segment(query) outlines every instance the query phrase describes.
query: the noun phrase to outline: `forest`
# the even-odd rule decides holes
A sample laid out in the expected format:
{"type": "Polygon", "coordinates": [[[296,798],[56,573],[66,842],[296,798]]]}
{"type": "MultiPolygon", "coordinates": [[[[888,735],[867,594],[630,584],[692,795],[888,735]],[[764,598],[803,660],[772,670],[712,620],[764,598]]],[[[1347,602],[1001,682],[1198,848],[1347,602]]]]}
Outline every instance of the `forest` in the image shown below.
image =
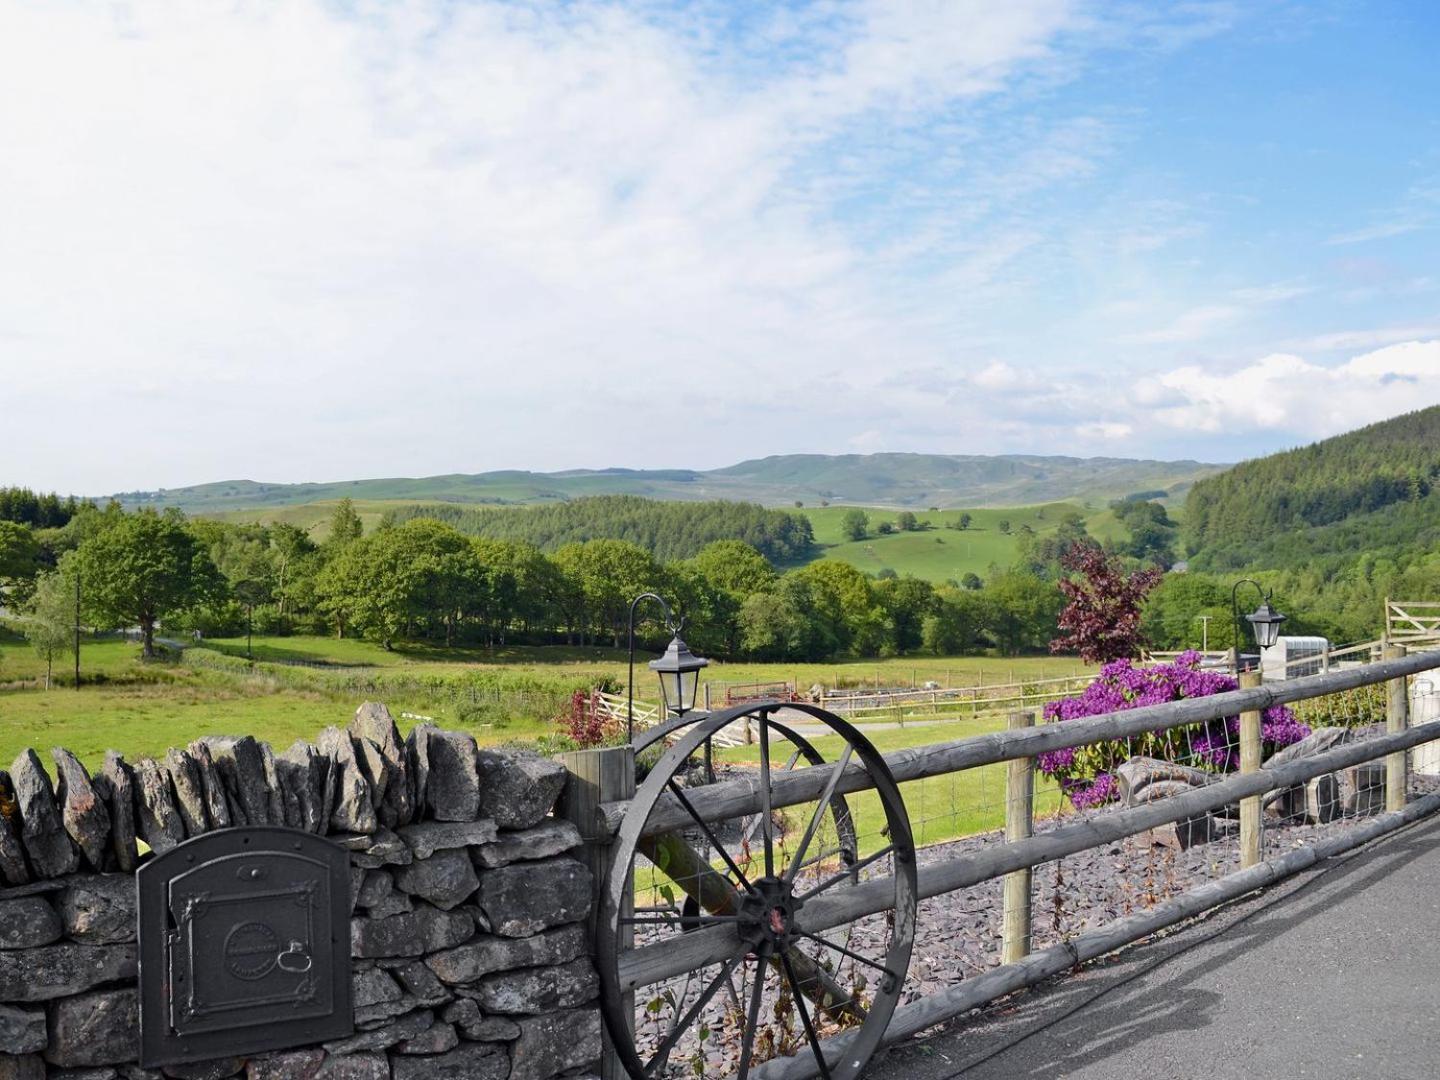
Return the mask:
{"type": "Polygon", "coordinates": [[[691,558],[712,541],[727,539],[743,541],[775,564],[801,561],[811,553],[814,543],[811,524],[804,515],[764,508],[757,504],[729,501],[691,502],[661,501],[630,495],[599,495],[556,504],[511,508],[492,508],[425,504],[399,508],[386,515],[390,525],[421,518],[443,521],[466,535],[527,543],[551,553],[567,544],[602,538],[634,543],[662,562],[691,558]]]}

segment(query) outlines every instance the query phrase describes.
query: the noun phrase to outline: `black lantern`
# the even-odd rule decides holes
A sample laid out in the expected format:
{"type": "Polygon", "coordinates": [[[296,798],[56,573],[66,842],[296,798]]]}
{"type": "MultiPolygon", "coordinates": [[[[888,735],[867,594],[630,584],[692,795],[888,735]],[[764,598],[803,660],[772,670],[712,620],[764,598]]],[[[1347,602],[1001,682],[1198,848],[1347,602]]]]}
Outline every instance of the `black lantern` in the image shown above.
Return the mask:
{"type": "Polygon", "coordinates": [[[1234,634],[1233,661],[1234,670],[1238,674],[1240,670],[1241,652],[1241,619],[1238,606],[1238,591],[1242,585],[1252,585],[1261,597],[1261,603],[1254,612],[1244,617],[1251,627],[1252,634],[1257,645],[1262,650],[1274,646],[1278,640],[1281,625],[1287,617],[1274,609],[1270,602],[1272,594],[1252,579],[1241,579],[1232,586],[1232,617],[1234,634]]]}
{"type": "Polygon", "coordinates": [[[1259,648],[1266,649],[1275,645],[1278,640],[1281,625],[1288,617],[1278,612],[1270,605],[1268,596],[1254,612],[1244,617],[1251,624],[1253,635],[1259,648]]]}
{"type": "Polygon", "coordinates": [[[662,657],[649,662],[649,668],[659,676],[662,696],[667,712],[681,717],[696,706],[700,671],[709,663],[708,659],[694,655],[676,631],[662,657]]]}

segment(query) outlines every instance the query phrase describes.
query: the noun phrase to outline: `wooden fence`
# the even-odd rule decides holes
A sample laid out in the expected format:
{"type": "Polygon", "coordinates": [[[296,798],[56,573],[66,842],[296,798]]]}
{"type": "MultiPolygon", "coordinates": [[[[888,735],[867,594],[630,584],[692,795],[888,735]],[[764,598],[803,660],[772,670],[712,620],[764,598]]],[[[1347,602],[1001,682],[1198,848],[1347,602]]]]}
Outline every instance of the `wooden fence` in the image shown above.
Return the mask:
{"type": "MultiPolygon", "coordinates": [[[[1440,736],[1440,723],[1408,727],[1407,677],[1440,667],[1440,654],[1389,646],[1383,659],[1373,664],[1263,685],[1251,674],[1236,691],[1040,726],[1030,714],[1017,715],[1009,730],[892,752],[884,758],[896,782],[912,781],[1008,762],[1005,840],[963,857],[926,861],[918,870],[918,897],[924,899],[1006,877],[1003,966],[897,1008],[885,1031],[887,1043],[905,1038],[1010,992],[1025,987],[1440,810],[1440,793],[1406,804],[1406,752],[1440,736]],[[1241,869],[1139,913],[1079,934],[1039,953],[1029,953],[1030,872],[1037,866],[1239,803],[1241,869]],[[1035,762],[1039,754],[1202,724],[1240,715],[1240,771],[1183,794],[1082,818],[1035,835],[1031,825],[1035,762]],[[1336,835],[1265,861],[1259,839],[1261,801],[1269,794],[1375,760],[1384,760],[1387,780],[1385,812],[1336,835]],[[1389,687],[1386,733],[1276,765],[1262,766],[1259,753],[1261,716],[1266,708],[1379,684],[1389,687]]],[[[754,778],[730,780],[661,796],[637,830],[641,837],[660,836],[702,821],[721,822],[875,787],[866,769],[842,762],[784,772],[761,789],[754,778]]],[[[730,926],[705,926],[660,945],[645,945],[620,953],[612,983],[624,994],[719,962],[734,950],[736,930],[730,926]]],[[[817,933],[884,910],[894,887],[887,876],[810,901],[804,908],[804,929],[817,933]]],[[[633,788],[592,792],[578,825],[591,842],[596,865],[630,813],[633,788]]],[[[750,1077],[796,1080],[820,1073],[809,1050],[775,1057],[749,1072],[750,1077]]],[[[824,1057],[833,1061],[845,1053],[848,1034],[824,1040],[824,1057]]],[[[624,748],[597,753],[626,755],[624,748]]]]}

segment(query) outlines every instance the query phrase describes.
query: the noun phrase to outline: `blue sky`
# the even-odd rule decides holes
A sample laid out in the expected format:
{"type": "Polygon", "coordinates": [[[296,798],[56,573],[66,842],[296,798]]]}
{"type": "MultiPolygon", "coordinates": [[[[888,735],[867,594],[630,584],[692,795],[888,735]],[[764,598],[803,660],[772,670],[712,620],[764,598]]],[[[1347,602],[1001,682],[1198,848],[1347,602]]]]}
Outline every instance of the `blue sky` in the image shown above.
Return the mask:
{"type": "Polygon", "coordinates": [[[818,0],[785,4],[443,2],[130,5],[0,0],[0,410],[10,434],[0,452],[0,480],[92,493],[239,477],[283,481],[524,468],[722,465],[764,453],[899,450],[963,453],[1030,452],[1231,460],[1318,438],[1440,400],[1440,8],[1428,3],[1089,3],[1060,0],[818,0]]]}

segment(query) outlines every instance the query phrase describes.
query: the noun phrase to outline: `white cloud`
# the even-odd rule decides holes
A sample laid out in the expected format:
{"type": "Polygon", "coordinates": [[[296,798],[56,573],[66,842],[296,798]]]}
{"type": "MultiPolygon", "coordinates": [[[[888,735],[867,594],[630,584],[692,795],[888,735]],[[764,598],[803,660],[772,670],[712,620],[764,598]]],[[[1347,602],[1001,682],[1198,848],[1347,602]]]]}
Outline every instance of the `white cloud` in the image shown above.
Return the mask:
{"type": "Polygon", "coordinates": [[[1182,367],[1145,381],[1144,396],[1149,398],[1156,423],[1185,430],[1218,433],[1274,431],[1302,433],[1307,441],[1322,438],[1408,411],[1440,403],[1440,340],[1404,342],[1366,353],[1334,366],[1319,365],[1292,354],[1273,354],[1231,371],[1207,370],[1197,366],[1182,367]]]}

